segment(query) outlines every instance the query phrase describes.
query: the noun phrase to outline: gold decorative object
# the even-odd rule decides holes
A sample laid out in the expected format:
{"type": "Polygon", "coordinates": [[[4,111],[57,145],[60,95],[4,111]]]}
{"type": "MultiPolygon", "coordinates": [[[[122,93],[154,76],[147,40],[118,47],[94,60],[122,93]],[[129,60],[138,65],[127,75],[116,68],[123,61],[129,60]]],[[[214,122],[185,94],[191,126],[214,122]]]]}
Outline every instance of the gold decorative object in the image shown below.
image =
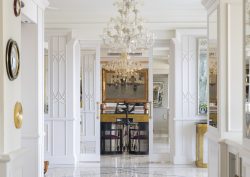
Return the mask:
{"type": "MultiPolygon", "coordinates": [[[[117,119],[126,119],[126,118],[125,114],[101,114],[101,122],[117,122],[117,119]]],[[[145,114],[129,114],[128,116],[129,118],[133,118],[133,122],[139,123],[142,122],[149,122],[149,115],[145,114]]]]}
{"type": "Polygon", "coordinates": [[[23,117],[23,111],[22,106],[20,102],[18,102],[15,104],[14,113],[14,120],[15,126],[18,130],[19,129],[22,127],[23,117]]]}
{"type": "Polygon", "coordinates": [[[207,124],[204,124],[200,123],[196,125],[196,166],[200,168],[207,168],[207,164],[204,163],[204,136],[207,131],[207,124]]]}

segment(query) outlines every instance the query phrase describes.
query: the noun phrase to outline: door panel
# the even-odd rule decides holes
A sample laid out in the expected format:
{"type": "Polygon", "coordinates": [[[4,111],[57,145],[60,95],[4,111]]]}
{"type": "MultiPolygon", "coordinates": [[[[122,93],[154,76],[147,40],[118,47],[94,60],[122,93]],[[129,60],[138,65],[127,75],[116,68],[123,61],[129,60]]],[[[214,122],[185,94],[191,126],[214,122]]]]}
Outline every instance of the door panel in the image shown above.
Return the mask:
{"type": "Polygon", "coordinates": [[[98,55],[96,50],[91,51],[82,51],[81,54],[81,96],[82,100],[81,117],[80,142],[80,161],[100,161],[100,121],[99,117],[100,117],[99,113],[100,91],[100,58],[98,55]]]}

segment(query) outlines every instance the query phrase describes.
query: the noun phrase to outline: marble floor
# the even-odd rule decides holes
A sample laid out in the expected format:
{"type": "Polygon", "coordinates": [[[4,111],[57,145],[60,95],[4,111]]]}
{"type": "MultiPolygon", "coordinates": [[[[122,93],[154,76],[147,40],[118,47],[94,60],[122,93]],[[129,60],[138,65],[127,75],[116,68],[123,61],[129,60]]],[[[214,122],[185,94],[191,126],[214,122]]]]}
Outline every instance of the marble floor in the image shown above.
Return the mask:
{"type": "Polygon", "coordinates": [[[153,146],[153,150],[154,154],[163,154],[170,153],[170,148],[168,136],[167,134],[156,134],[158,135],[154,135],[153,140],[154,145],[153,146]]]}
{"type": "Polygon", "coordinates": [[[87,163],[81,164],[77,167],[64,166],[59,167],[59,166],[50,167],[46,177],[207,177],[208,175],[206,169],[199,169],[192,165],[173,165],[169,163],[153,163],[149,162],[148,156],[139,156],[123,155],[118,156],[101,156],[101,163],[87,163]]]}

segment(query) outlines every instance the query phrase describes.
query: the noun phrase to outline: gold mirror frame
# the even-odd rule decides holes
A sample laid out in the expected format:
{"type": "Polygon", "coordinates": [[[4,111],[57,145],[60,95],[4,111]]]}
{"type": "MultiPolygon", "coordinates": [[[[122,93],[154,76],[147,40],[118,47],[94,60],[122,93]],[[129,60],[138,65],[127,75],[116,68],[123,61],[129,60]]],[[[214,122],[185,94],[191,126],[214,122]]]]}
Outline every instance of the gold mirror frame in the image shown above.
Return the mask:
{"type": "Polygon", "coordinates": [[[22,104],[19,102],[18,101],[15,105],[14,112],[14,121],[16,129],[18,129],[22,128],[23,118],[23,113],[22,104]]]}
{"type": "Polygon", "coordinates": [[[109,98],[107,94],[107,87],[108,73],[112,73],[113,72],[109,71],[103,69],[102,72],[102,99],[103,103],[120,103],[124,102],[131,103],[144,103],[148,102],[148,69],[143,69],[139,71],[138,72],[142,73],[144,77],[143,84],[144,82],[144,89],[143,98],[134,98],[136,99],[130,98],[109,98]]]}

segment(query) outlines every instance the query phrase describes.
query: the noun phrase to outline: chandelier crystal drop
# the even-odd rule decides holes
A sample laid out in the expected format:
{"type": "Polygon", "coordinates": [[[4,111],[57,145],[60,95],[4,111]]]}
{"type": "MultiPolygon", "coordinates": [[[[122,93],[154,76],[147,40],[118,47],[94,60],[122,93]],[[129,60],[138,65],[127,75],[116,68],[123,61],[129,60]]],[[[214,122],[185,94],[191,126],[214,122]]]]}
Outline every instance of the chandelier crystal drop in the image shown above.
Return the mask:
{"type": "Polygon", "coordinates": [[[104,29],[102,38],[105,45],[109,48],[124,53],[129,53],[134,52],[140,50],[147,49],[153,46],[155,38],[154,34],[148,31],[144,26],[144,19],[138,16],[139,11],[138,6],[142,4],[141,1],[135,0],[117,0],[114,4],[118,9],[119,16],[110,19],[110,21],[104,29]]]}

